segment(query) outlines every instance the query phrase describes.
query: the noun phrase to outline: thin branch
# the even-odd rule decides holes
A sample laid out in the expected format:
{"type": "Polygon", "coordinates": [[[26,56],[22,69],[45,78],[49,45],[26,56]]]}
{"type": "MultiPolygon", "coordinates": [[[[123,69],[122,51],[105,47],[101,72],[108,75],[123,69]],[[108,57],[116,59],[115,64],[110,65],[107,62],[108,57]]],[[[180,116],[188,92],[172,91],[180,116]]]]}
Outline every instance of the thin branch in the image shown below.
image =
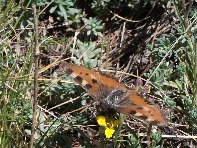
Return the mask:
{"type": "Polygon", "coordinates": [[[33,148],[34,136],[36,129],[36,123],[37,125],[36,121],[37,111],[36,112],[37,107],[38,87],[38,64],[40,55],[38,39],[38,29],[37,24],[38,26],[38,21],[36,13],[36,7],[34,4],[33,8],[34,22],[34,27],[35,43],[35,63],[34,80],[33,97],[33,115],[32,122],[31,135],[30,144],[30,148],[33,148]]]}
{"type": "Polygon", "coordinates": [[[120,46],[121,48],[123,43],[125,33],[126,23],[125,21],[123,24],[123,28],[121,33],[121,37],[120,46]]]}
{"type": "MultiPolygon", "coordinates": [[[[162,138],[173,138],[186,139],[193,139],[195,142],[197,138],[197,136],[195,135],[161,135],[162,138]]],[[[138,133],[137,136],[142,137],[147,136],[147,134],[145,133],[138,133]]],[[[134,134],[132,134],[122,134],[122,136],[130,136],[134,134]]]]}
{"type": "Polygon", "coordinates": [[[135,20],[127,19],[113,12],[108,9],[109,12],[115,16],[113,17],[116,17],[127,22],[132,22],[132,23],[136,22],[140,22],[144,20],[150,18],[148,17],[147,17],[142,20],[135,20]]]}
{"type": "Polygon", "coordinates": [[[150,123],[148,128],[147,135],[147,142],[148,140],[147,147],[150,148],[151,148],[151,136],[152,128],[152,124],[150,123]]]}
{"type": "Polygon", "coordinates": [[[78,97],[71,99],[65,102],[59,104],[47,110],[50,111],[56,108],[61,106],[72,102],[80,98],[81,97],[83,96],[78,96],[78,97]]]}

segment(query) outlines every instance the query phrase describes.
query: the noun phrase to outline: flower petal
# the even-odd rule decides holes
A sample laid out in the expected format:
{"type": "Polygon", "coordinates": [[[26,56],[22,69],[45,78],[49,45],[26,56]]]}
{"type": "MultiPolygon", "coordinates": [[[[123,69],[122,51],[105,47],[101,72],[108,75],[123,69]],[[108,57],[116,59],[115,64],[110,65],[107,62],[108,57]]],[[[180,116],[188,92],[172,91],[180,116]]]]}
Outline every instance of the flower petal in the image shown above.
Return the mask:
{"type": "Polygon", "coordinates": [[[102,126],[107,126],[106,119],[104,116],[99,116],[96,118],[99,125],[102,126]]]}
{"type": "Polygon", "coordinates": [[[105,132],[106,138],[111,138],[113,134],[115,131],[115,130],[110,128],[106,128],[105,132]]]}

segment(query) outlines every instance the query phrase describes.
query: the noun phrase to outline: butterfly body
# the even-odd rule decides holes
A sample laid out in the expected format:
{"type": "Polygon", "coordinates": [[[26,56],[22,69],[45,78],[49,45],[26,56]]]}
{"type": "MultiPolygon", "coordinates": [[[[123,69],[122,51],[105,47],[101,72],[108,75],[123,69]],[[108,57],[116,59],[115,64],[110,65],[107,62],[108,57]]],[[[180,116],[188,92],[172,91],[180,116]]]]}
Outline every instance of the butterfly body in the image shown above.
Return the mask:
{"type": "Polygon", "coordinates": [[[162,125],[166,124],[166,121],[161,112],[156,106],[148,104],[135,90],[128,89],[124,84],[119,82],[107,75],[101,73],[97,71],[91,70],[81,66],[73,65],[75,64],[70,64],[66,62],[62,62],[59,67],[58,73],[61,75],[66,74],[70,76],[74,82],[78,84],[87,91],[87,93],[95,99],[100,101],[103,104],[114,110],[127,115],[131,115],[152,123],[154,124],[158,124],[162,125]]]}

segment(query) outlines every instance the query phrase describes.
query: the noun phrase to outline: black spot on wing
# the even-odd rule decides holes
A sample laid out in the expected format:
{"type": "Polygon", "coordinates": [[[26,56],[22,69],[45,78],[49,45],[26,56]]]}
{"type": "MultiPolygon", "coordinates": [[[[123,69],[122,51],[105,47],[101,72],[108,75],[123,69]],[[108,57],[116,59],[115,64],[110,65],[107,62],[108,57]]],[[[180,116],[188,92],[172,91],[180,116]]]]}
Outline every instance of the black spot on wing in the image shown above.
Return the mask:
{"type": "Polygon", "coordinates": [[[74,82],[75,81],[78,83],[82,83],[83,79],[79,76],[77,76],[74,78],[74,82]]]}
{"type": "Polygon", "coordinates": [[[135,110],[131,110],[130,112],[129,110],[129,114],[133,115],[137,113],[135,110]]]}
{"type": "Polygon", "coordinates": [[[92,79],[92,83],[97,83],[98,81],[96,79],[92,79]]]}
{"type": "Polygon", "coordinates": [[[92,85],[88,84],[87,84],[83,87],[86,89],[91,89],[92,87],[92,85]]]}
{"type": "Polygon", "coordinates": [[[144,107],[137,106],[137,109],[142,110],[143,108],[144,107]]]}
{"type": "Polygon", "coordinates": [[[140,119],[145,120],[149,118],[146,116],[139,116],[139,118],[142,118],[140,119]]]}
{"type": "Polygon", "coordinates": [[[90,74],[86,73],[87,76],[90,74]]]}

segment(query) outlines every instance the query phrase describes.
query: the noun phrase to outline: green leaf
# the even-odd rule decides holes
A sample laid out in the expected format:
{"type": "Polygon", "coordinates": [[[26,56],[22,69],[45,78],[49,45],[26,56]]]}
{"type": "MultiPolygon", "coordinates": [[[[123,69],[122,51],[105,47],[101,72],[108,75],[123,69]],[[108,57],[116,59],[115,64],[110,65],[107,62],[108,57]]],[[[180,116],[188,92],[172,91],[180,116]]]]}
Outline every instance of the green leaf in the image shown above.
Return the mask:
{"type": "Polygon", "coordinates": [[[67,12],[67,13],[71,15],[75,15],[75,14],[80,12],[80,10],[72,8],[69,8],[67,12]]]}
{"type": "Polygon", "coordinates": [[[87,33],[87,35],[90,35],[91,34],[91,30],[88,30],[87,33]]]}
{"type": "Polygon", "coordinates": [[[164,80],[163,85],[170,86],[177,89],[179,88],[177,84],[175,82],[171,81],[165,81],[164,80]]]}
{"type": "Polygon", "coordinates": [[[64,5],[59,4],[60,13],[61,12],[64,16],[66,14],[66,10],[65,9],[63,6],[64,5]]]}
{"type": "Polygon", "coordinates": [[[49,10],[50,13],[54,13],[55,9],[56,11],[57,5],[53,7],[49,10]]]}

